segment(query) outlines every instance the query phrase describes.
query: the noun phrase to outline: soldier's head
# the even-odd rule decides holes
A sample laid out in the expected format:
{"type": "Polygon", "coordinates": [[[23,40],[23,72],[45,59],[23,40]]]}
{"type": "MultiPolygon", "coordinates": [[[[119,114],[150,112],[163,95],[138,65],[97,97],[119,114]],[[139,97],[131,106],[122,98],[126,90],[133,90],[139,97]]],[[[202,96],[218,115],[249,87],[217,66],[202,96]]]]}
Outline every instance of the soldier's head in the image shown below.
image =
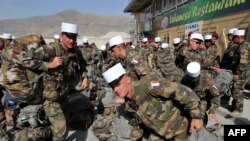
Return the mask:
{"type": "Polygon", "coordinates": [[[55,36],[54,34],[54,41],[55,43],[59,43],[60,41],[60,36],[56,34],[55,36]]]}
{"type": "Polygon", "coordinates": [[[65,50],[68,50],[72,48],[76,45],[77,41],[78,31],[78,25],[75,24],[62,22],[61,27],[61,37],[60,35],[61,39],[60,37],[61,44],[65,50]]]}
{"type": "Polygon", "coordinates": [[[179,38],[174,38],[173,41],[173,46],[178,49],[180,47],[181,43],[181,39],[179,38]]]}
{"type": "Polygon", "coordinates": [[[123,98],[128,97],[126,98],[131,98],[132,86],[132,81],[130,76],[126,74],[126,72],[122,65],[119,63],[110,68],[102,74],[106,82],[107,83],[111,86],[118,97],[123,98]]]}
{"type": "Polygon", "coordinates": [[[211,39],[212,44],[216,44],[215,43],[219,38],[219,34],[217,32],[213,32],[212,37],[212,41],[211,39]]]}
{"type": "Polygon", "coordinates": [[[204,36],[205,47],[208,48],[212,45],[212,35],[210,34],[208,34],[204,36]]]}
{"type": "Polygon", "coordinates": [[[233,34],[233,42],[236,44],[242,44],[245,40],[245,30],[235,30],[233,34]]]}
{"type": "Polygon", "coordinates": [[[124,59],[126,56],[126,48],[125,43],[122,37],[123,36],[118,35],[120,36],[116,36],[110,39],[109,40],[108,42],[110,47],[109,48],[114,56],[115,58],[120,59],[124,59]]]}
{"type": "Polygon", "coordinates": [[[5,46],[9,46],[10,42],[11,44],[12,38],[12,34],[6,33],[4,33],[3,36],[5,46]]]}
{"type": "Polygon", "coordinates": [[[203,34],[197,33],[192,33],[192,36],[191,34],[189,45],[192,50],[196,50],[200,48],[199,47],[204,40],[204,39],[202,35],[203,34]]]}
{"type": "Polygon", "coordinates": [[[239,30],[236,28],[232,28],[228,30],[228,34],[227,35],[228,39],[230,42],[233,41],[233,34],[235,30],[239,30]]]}
{"type": "Polygon", "coordinates": [[[186,76],[188,80],[188,81],[192,83],[193,82],[197,82],[199,80],[201,67],[199,63],[197,62],[192,62],[188,64],[187,67],[187,72],[186,76]]]}
{"type": "Polygon", "coordinates": [[[160,47],[161,45],[161,38],[160,37],[156,37],[155,36],[154,41],[156,45],[156,47],[160,47]]]}
{"type": "Polygon", "coordinates": [[[143,38],[142,41],[142,45],[143,47],[148,46],[148,38],[143,38]]]}
{"type": "Polygon", "coordinates": [[[83,47],[88,47],[89,43],[88,42],[88,38],[87,37],[83,37],[83,47]]]}

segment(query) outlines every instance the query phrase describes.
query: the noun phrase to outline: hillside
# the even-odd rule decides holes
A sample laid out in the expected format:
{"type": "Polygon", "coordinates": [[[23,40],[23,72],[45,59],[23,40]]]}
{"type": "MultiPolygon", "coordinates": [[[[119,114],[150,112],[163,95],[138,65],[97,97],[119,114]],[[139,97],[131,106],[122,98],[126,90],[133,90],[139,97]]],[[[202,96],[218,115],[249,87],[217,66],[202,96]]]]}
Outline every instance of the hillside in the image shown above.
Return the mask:
{"type": "Polygon", "coordinates": [[[53,15],[41,16],[37,16],[29,18],[22,19],[0,20],[0,34],[5,33],[11,33],[16,36],[19,36],[31,33],[40,33],[46,38],[51,38],[55,34],[60,34],[61,22],[65,22],[74,23],[79,25],[79,36],[92,36],[97,37],[105,35],[111,32],[120,32],[129,33],[129,30],[131,30],[131,17],[115,16],[107,16],[91,14],[83,14],[73,10],[67,10],[53,15]]]}

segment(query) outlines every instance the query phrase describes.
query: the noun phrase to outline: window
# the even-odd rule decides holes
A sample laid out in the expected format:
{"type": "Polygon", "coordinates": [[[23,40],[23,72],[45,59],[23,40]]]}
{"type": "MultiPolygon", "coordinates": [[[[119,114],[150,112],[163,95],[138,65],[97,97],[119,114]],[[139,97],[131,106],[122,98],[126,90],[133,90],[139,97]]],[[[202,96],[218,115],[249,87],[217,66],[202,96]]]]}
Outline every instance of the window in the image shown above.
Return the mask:
{"type": "Polygon", "coordinates": [[[164,0],[164,6],[165,8],[167,4],[167,0],[164,0]]]}

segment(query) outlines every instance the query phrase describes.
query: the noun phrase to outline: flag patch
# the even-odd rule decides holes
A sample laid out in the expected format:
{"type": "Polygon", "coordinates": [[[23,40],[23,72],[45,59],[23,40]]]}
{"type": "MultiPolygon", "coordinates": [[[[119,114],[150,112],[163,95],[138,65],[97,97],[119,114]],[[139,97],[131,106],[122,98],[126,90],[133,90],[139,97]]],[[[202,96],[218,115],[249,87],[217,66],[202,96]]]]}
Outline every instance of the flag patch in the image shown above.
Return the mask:
{"type": "Polygon", "coordinates": [[[153,80],[155,81],[151,81],[151,89],[159,89],[160,88],[160,84],[159,81],[153,80]]]}
{"type": "Polygon", "coordinates": [[[138,64],[139,63],[139,59],[137,58],[133,58],[131,62],[131,64],[138,64]]]}

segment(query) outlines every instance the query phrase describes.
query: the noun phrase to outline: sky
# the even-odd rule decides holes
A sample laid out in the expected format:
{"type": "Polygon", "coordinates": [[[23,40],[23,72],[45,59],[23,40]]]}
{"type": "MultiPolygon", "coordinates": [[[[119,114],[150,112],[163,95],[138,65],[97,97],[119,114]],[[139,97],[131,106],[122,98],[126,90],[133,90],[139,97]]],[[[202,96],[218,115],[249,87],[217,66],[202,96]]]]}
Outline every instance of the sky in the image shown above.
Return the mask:
{"type": "Polygon", "coordinates": [[[0,20],[11,19],[19,19],[31,17],[36,16],[42,16],[55,14],[65,10],[75,10],[81,13],[90,13],[104,15],[113,15],[128,16],[131,14],[129,13],[125,13],[123,12],[126,7],[129,3],[130,0],[1,0],[0,3],[0,20]]]}

